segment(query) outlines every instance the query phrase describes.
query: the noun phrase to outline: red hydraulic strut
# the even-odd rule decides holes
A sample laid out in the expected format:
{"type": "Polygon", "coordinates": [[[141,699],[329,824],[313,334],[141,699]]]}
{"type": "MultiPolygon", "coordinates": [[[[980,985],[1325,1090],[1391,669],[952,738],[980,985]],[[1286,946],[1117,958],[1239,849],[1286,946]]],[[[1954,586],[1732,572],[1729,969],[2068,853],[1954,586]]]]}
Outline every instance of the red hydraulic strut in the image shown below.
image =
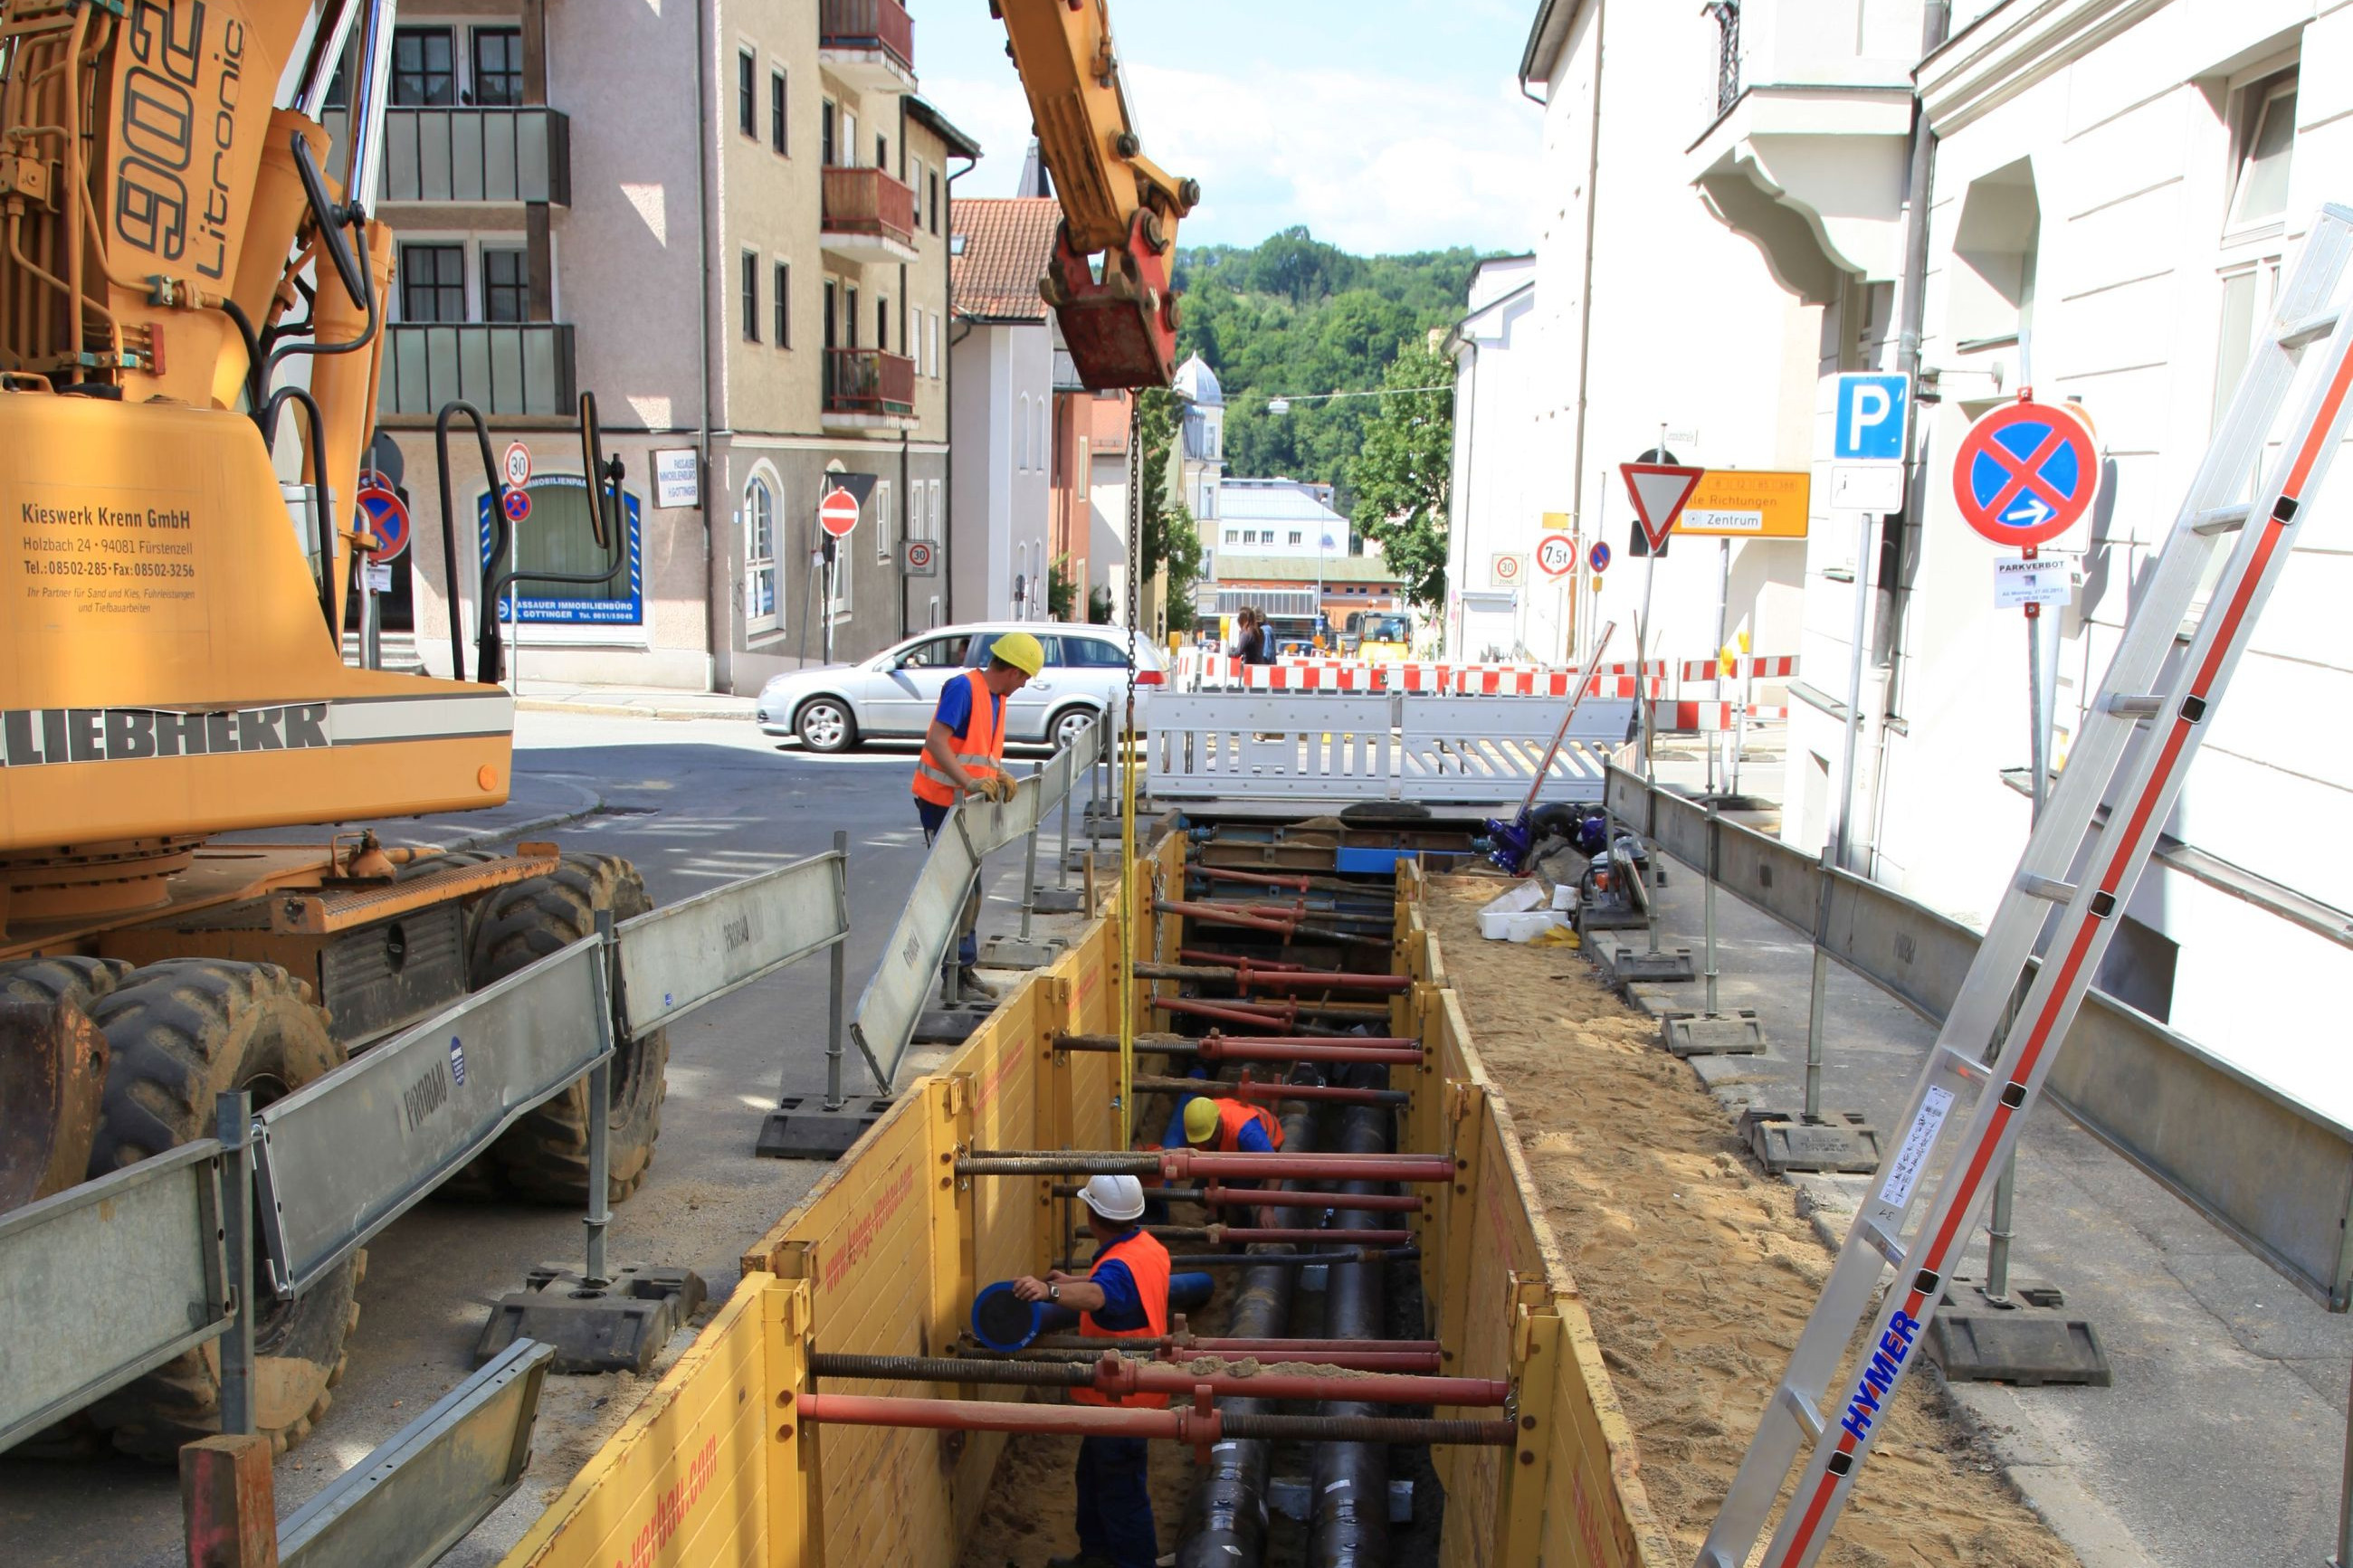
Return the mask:
{"type": "Polygon", "coordinates": [[[970,1430],[1059,1435],[1142,1436],[1174,1440],[1206,1447],[1228,1437],[1285,1440],[1461,1444],[1507,1447],[1515,1441],[1517,1424],[1511,1420],[1425,1420],[1407,1418],[1257,1415],[1180,1406],[1167,1409],[1019,1404],[1006,1400],[924,1399],[807,1393],[793,1401],[804,1421],[943,1430],[970,1430]]]}

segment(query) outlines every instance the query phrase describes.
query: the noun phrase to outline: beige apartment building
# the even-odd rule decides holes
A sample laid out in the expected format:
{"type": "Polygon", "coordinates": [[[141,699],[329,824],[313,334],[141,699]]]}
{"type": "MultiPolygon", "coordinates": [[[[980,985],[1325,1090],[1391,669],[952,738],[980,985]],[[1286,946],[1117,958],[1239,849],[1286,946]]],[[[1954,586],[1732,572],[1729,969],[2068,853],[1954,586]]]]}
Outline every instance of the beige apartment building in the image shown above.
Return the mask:
{"type": "MultiPolygon", "coordinates": [[[[405,9],[396,36],[384,184],[372,209],[396,235],[375,450],[410,503],[415,542],[395,567],[386,606],[394,658],[413,626],[417,660],[438,674],[450,667],[450,584],[435,426],[444,406],[462,399],[486,416],[494,464],[518,441],[528,452],[527,514],[512,523],[512,569],[548,575],[511,583],[496,598],[522,679],[748,691],[799,663],[863,657],[929,621],[939,579],[908,574],[907,542],[944,537],[947,494],[948,184],[980,149],[917,96],[913,26],[899,0],[702,0],[691,5],[617,5],[589,0],[442,0],[405,9]],[[581,390],[596,394],[606,451],[627,467],[623,535],[600,551],[590,531],[575,409],[581,390]],[[825,559],[818,500],[836,487],[859,499],[857,526],[825,559]]],[[[478,439],[462,416],[449,422],[448,491],[458,605],[470,671],[486,558],[497,534],[478,439]]]]}

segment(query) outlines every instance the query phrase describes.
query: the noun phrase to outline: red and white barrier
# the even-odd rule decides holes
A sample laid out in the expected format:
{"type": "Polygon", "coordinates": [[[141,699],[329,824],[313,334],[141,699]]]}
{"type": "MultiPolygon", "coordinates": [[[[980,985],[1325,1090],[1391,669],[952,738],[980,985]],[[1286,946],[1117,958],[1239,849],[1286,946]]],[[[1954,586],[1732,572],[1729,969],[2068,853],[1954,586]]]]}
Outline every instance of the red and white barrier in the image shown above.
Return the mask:
{"type": "MultiPolygon", "coordinates": [[[[1185,647],[1177,652],[1174,685],[1177,691],[1335,692],[1363,695],[1399,692],[1406,694],[1566,698],[1576,677],[1573,670],[1520,663],[1380,663],[1322,657],[1291,657],[1272,665],[1248,665],[1231,656],[1185,647]]],[[[1709,706],[1676,702],[1682,685],[1719,679],[1717,660],[1655,660],[1604,665],[1587,687],[1588,696],[1623,700],[1650,700],[1666,708],[1709,706]]],[[[1745,658],[1736,662],[1736,678],[1784,680],[1794,675],[1794,656],[1745,658]]],[[[1786,716],[1783,710],[1750,709],[1751,718],[1786,716]]]]}
{"type": "Polygon", "coordinates": [[[1683,661],[1680,668],[1681,679],[1685,682],[1711,681],[1721,679],[1785,680],[1795,677],[1796,656],[1743,656],[1729,661],[1730,668],[1725,668],[1726,661],[1712,658],[1683,661]]]}

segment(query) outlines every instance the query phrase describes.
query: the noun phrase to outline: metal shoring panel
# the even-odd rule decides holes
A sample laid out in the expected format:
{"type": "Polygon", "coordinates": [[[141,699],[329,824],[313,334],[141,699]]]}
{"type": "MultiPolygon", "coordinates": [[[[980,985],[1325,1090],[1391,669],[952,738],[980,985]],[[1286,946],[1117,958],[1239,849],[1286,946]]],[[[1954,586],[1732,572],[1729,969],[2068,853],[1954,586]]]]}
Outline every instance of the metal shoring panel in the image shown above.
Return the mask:
{"type": "Polygon", "coordinates": [[[610,1016],[604,943],[584,939],[505,978],[265,1109],[257,1117],[257,1174],[270,1285],[282,1299],[296,1296],[471,1159],[525,1111],[562,1090],[603,1058],[603,1021],[610,1016]]]}
{"type": "Polygon", "coordinates": [[[675,1021],[693,1010],[847,937],[844,858],[828,852],[659,908],[616,928],[617,964],[626,1030],[635,1037],[675,1021]]]}
{"type": "Polygon", "coordinates": [[[2045,1078],[2105,948],[2112,916],[2127,903],[2202,738],[2202,723],[2221,698],[2341,439],[2353,395],[2353,331],[2339,331],[2353,209],[2324,207],[2281,294],[2267,340],[2258,348],[2136,605],[2066,769],[2027,847],[1915,1093],[1896,1152],[1867,1197],[1697,1560],[1705,1568],[1746,1564],[1792,1463],[1810,1442],[1812,1454],[1763,1558],[1767,1568],[1804,1568],[1817,1559],[1879,1432],[1878,1410],[1897,1391],[1949,1271],[2045,1078]],[[1917,1192],[1929,1184],[1944,1124],[1966,1117],[1967,1131],[1936,1179],[1936,1195],[1871,1323],[1864,1363],[1840,1406],[1821,1407],[1854,1326],[1879,1293],[1885,1262],[1871,1237],[1900,1237],[1917,1192]],[[2001,1021],[2054,904],[2031,889],[2065,884],[2102,801],[2121,778],[2116,812],[2083,879],[2060,899],[2049,953],[2006,1034],[2001,1021]],[[2298,405],[2252,508],[2237,504],[2291,396],[2298,405]],[[2000,1038],[1985,1093],[1952,1062],[1983,1053],[2000,1038]],[[2231,558],[2211,590],[2200,589],[2217,540],[2232,536],[2231,558]],[[2194,619],[2186,658],[2174,658],[2179,631],[2194,619]],[[2141,723],[2151,725],[2152,744],[2134,745],[2141,723]],[[2295,350],[2327,334],[2299,360],[2295,350]]]}
{"type": "MultiPolygon", "coordinates": [[[[1558,727],[1558,705],[1544,700],[1484,697],[1406,695],[1399,700],[1399,795],[1414,801],[1520,805],[1558,727]]],[[[1598,800],[1601,797],[1607,749],[1622,742],[1635,705],[1630,700],[1588,699],[1580,706],[1537,795],[1538,803],[1598,800]]]]}
{"type": "Polygon", "coordinates": [[[1393,697],[1236,691],[1155,696],[1151,708],[1149,794],[1157,800],[1191,797],[1368,799],[1394,798],[1397,774],[1396,700],[1393,697]]]}
{"type": "Polygon", "coordinates": [[[216,1337],[229,1324],[232,1308],[222,1239],[217,1142],[204,1138],[0,1216],[0,1451],[189,1349],[216,1337]]]}

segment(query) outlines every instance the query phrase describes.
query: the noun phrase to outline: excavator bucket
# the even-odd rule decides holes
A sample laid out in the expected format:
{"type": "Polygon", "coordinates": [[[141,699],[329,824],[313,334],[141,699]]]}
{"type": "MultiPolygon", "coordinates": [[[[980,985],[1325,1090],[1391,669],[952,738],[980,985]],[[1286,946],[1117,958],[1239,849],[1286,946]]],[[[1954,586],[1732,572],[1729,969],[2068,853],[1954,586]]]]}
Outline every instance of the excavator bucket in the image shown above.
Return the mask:
{"type": "Polygon", "coordinates": [[[1094,391],[1168,385],[1174,372],[1178,305],[1169,281],[1169,250],[1157,218],[1148,210],[1140,210],[1133,220],[1124,246],[1103,252],[1100,281],[1089,256],[1073,249],[1067,226],[1058,226],[1051,268],[1040,281],[1040,296],[1056,310],[1064,340],[1083,384],[1094,391]]]}
{"type": "Polygon", "coordinates": [[[0,996],[0,1212],[6,1212],[83,1181],[91,1150],[109,1059],[104,1037],[73,1000],[0,996]]]}

